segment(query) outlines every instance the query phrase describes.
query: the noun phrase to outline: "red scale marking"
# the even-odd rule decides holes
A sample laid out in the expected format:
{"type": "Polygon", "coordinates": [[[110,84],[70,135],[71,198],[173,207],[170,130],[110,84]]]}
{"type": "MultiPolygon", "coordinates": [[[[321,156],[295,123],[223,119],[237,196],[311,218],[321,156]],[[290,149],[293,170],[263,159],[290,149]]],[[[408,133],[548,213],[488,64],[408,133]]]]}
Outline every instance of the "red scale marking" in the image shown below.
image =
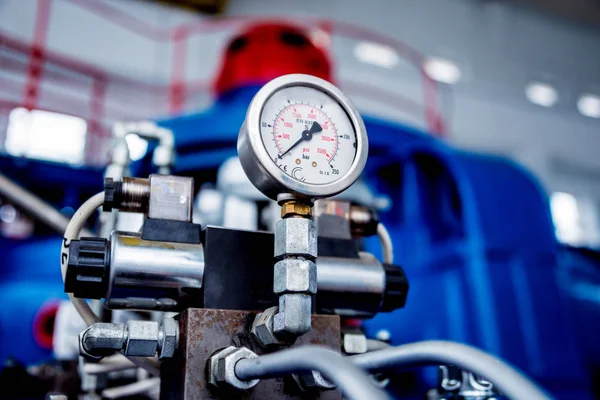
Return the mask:
{"type": "MultiPolygon", "coordinates": [[[[283,135],[278,134],[279,123],[277,123],[277,118],[281,121],[285,122],[285,120],[282,116],[291,111],[298,112],[296,106],[288,106],[276,117],[276,121],[273,127],[276,145],[280,152],[285,151],[280,140],[278,139],[286,140],[285,144],[289,144],[289,140],[283,139],[283,135]]],[[[332,132],[335,136],[333,152],[331,154],[327,153],[325,154],[329,163],[331,161],[337,152],[338,144],[337,130],[335,129],[335,125],[331,123],[333,131],[332,132]]],[[[321,115],[321,120],[324,119],[323,125],[328,126],[331,121],[327,115],[321,110],[317,110],[311,107],[310,111],[312,114],[316,113],[321,115]]],[[[308,107],[308,105],[300,105],[300,107],[308,107]]]]}

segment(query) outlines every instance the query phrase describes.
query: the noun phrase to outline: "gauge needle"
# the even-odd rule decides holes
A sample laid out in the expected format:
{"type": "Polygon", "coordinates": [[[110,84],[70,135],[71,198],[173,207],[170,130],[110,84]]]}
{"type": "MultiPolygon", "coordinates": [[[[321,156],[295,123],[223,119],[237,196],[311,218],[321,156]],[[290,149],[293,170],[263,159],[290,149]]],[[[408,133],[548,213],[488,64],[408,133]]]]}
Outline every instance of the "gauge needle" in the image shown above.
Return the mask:
{"type": "Polygon", "coordinates": [[[288,153],[302,142],[305,141],[309,141],[311,140],[314,133],[318,133],[322,131],[322,128],[319,123],[315,121],[309,130],[304,130],[302,133],[301,138],[283,153],[278,156],[280,159],[285,155],[288,153]]]}

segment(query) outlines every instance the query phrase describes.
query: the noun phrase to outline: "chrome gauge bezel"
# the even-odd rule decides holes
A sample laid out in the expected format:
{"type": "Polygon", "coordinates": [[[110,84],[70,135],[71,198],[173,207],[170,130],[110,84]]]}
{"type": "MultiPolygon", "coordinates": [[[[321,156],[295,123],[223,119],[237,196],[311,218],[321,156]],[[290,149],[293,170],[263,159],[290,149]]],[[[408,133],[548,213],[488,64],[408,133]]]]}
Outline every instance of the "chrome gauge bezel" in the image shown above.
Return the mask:
{"type": "Polygon", "coordinates": [[[276,199],[279,194],[290,193],[296,196],[313,199],[333,196],[345,190],[357,180],[362,172],[366,163],[368,155],[368,140],[365,125],[357,109],[347,96],[335,86],[324,80],[310,75],[300,74],[292,74],[279,77],[271,81],[261,88],[254,97],[251,102],[238,138],[238,152],[243,169],[250,180],[259,190],[269,198],[276,199]],[[346,113],[354,129],[356,136],[356,153],[353,161],[349,169],[335,181],[323,184],[308,183],[299,181],[286,174],[274,163],[265,147],[261,134],[261,117],[266,103],[275,93],[286,88],[299,86],[310,87],[325,93],[338,103],[346,113]]]}

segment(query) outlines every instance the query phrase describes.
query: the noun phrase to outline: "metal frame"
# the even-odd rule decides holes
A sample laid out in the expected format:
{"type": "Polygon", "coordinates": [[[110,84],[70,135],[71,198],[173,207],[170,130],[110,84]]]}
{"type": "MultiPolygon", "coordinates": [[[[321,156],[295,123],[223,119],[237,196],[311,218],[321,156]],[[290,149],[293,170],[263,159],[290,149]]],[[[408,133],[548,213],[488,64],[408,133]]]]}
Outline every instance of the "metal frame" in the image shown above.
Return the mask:
{"type": "Polygon", "coordinates": [[[238,139],[238,152],[242,166],[248,177],[255,186],[268,197],[275,199],[278,194],[291,192],[299,197],[314,198],[328,197],[342,192],[358,179],[366,163],[368,155],[368,140],[365,125],[357,109],[347,96],[332,84],[324,80],[313,76],[302,74],[291,74],[276,78],[262,87],[253,99],[250,105],[238,139]],[[339,103],[350,119],[356,134],[357,141],[356,154],[352,164],[348,171],[344,175],[334,182],[323,184],[311,184],[298,181],[287,175],[277,167],[269,155],[263,143],[260,130],[260,119],[266,102],[278,91],[293,86],[301,86],[313,88],[323,92],[330,96],[339,103]]]}

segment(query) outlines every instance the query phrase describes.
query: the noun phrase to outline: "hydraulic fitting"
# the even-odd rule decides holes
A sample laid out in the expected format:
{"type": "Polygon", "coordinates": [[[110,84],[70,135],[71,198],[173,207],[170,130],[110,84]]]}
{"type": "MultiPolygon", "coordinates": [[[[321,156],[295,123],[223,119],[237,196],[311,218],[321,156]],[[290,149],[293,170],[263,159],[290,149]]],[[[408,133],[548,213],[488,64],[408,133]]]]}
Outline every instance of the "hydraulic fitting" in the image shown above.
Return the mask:
{"type": "Polygon", "coordinates": [[[115,181],[111,178],[106,178],[104,184],[105,198],[103,206],[103,211],[107,212],[116,209],[127,212],[145,213],[148,207],[148,203],[150,194],[150,183],[149,179],[124,177],[119,181],[115,181]]]}
{"type": "Polygon", "coordinates": [[[258,384],[260,380],[256,379],[248,381],[240,380],[235,373],[235,364],[242,359],[259,357],[254,352],[244,347],[239,347],[231,346],[218,351],[211,356],[208,361],[208,382],[212,385],[221,388],[233,388],[239,390],[247,390],[252,388],[258,384]]]}
{"type": "Polygon", "coordinates": [[[281,205],[281,218],[294,217],[294,216],[304,218],[310,218],[312,214],[312,207],[304,202],[291,200],[286,202],[281,205]]]}
{"type": "Polygon", "coordinates": [[[105,200],[103,206],[103,211],[110,211],[116,209],[123,211],[147,214],[149,219],[156,219],[188,222],[192,222],[193,184],[193,178],[168,175],[157,175],[153,174],[148,179],[125,177],[119,181],[115,181],[111,178],[105,178],[105,200]]]}
{"type": "Polygon", "coordinates": [[[276,306],[267,309],[255,317],[251,329],[251,333],[252,335],[261,347],[269,347],[284,344],[281,340],[277,338],[273,329],[273,320],[278,311],[278,307],[276,306]]]}
{"type": "Polygon", "coordinates": [[[279,295],[279,308],[272,320],[274,334],[284,340],[292,339],[302,335],[311,329],[312,298],[317,292],[317,269],[315,262],[317,255],[317,226],[311,218],[312,203],[304,201],[285,195],[281,196],[282,220],[277,222],[274,235],[274,256],[278,260],[274,267],[274,279],[273,288],[275,293],[279,295]]]}
{"type": "Polygon", "coordinates": [[[377,232],[377,227],[379,223],[379,219],[374,209],[363,206],[352,204],[350,207],[350,211],[349,215],[350,219],[350,228],[353,237],[365,237],[375,235],[377,232]]]}
{"type": "Polygon", "coordinates": [[[177,321],[166,317],[159,328],[158,322],[152,321],[129,321],[125,324],[115,323],[95,323],[79,334],[79,340],[80,354],[89,359],[98,360],[116,351],[120,351],[127,356],[141,356],[152,357],[158,352],[159,358],[172,357],[177,347],[179,333],[177,321]]]}

